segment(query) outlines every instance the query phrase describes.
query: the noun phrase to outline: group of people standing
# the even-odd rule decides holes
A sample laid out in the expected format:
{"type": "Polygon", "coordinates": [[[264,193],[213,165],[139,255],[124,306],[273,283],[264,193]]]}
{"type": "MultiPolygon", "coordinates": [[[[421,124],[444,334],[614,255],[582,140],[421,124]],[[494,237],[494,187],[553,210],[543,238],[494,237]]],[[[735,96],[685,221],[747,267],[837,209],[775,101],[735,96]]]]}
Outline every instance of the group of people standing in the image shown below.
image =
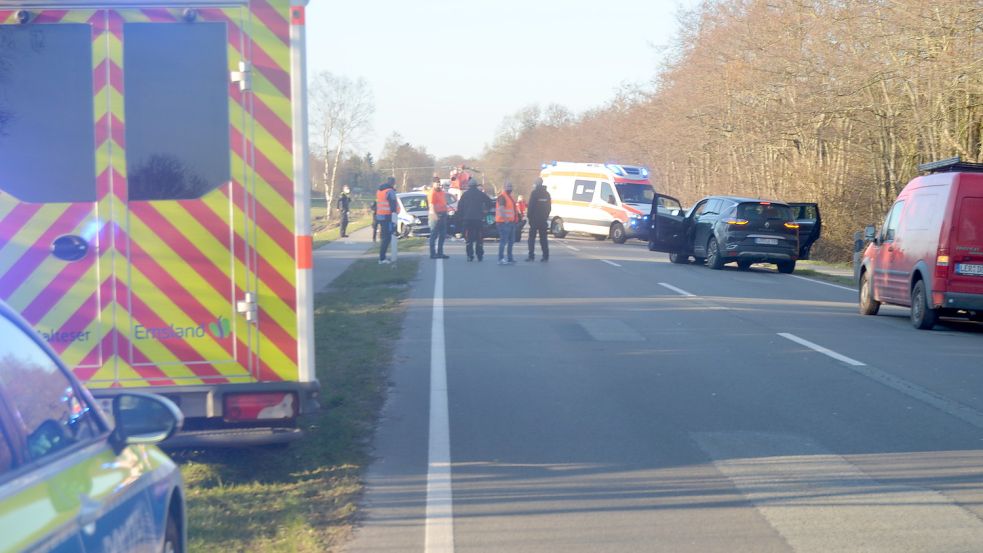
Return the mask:
{"type": "MultiPolygon", "coordinates": [[[[456,206],[456,221],[466,240],[467,261],[482,261],[484,256],[483,237],[486,214],[494,207],[495,221],[499,236],[498,263],[502,265],[514,264],[513,248],[522,219],[527,218],[530,228],[526,261],[535,261],[535,244],[538,235],[541,249],[541,261],[549,261],[549,247],[547,233],[551,208],[551,198],[541,179],[537,179],[527,205],[520,196],[516,200],[512,195],[513,185],[506,182],[501,193],[494,199],[488,196],[474,179],[468,177],[462,184],[458,175],[458,184],[465,188],[456,206]]],[[[428,193],[430,228],[429,248],[431,259],[449,259],[442,249],[448,232],[450,203],[448,195],[438,177],[434,177],[433,183],[428,193]]],[[[389,263],[386,254],[392,239],[394,215],[400,211],[394,188],[395,179],[391,177],[377,189],[374,206],[373,241],[377,225],[381,233],[379,264],[389,263]]]]}

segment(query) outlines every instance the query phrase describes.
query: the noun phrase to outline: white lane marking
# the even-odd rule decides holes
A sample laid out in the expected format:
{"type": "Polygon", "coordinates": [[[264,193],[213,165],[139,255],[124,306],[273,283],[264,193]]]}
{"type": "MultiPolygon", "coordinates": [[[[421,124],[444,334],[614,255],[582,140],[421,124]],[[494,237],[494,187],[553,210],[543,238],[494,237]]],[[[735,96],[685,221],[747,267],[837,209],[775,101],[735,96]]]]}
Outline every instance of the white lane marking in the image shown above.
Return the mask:
{"type": "Polygon", "coordinates": [[[569,249],[573,251],[581,251],[577,248],[568,244],[564,243],[563,245],[569,249]]]}
{"type": "Polygon", "coordinates": [[[617,263],[604,259],[600,259],[600,261],[615,267],[621,267],[621,265],[617,263]]]}
{"type": "Polygon", "coordinates": [[[686,291],[669,284],[660,282],[659,285],[672,291],[680,295],[688,297],[695,297],[695,294],[690,293],[686,291]]]}
{"type": "Polygon", "coordinates": [[[845,363],[850,369],[857,373],[914,399],[922,402],[978,428],[983,429],[983,412],[977,410],[945,397],[925,388],[879,369],[842,355],[789,333],[779,333],[780,336],[810,348],[845,363]]]}
{"type": "Polygon", "coordinates": [[[451,467],[448,404],[443,298],[443,260],[437,260],[433,302],[431,341],[430,406],[429,423],[429,441],[425,538],[425,553],[454,553],[452,480],[451,467]]]}
{"type": "Polygon", "coordinates": [[[844,290],[855,293],[858,291],[856,289],[823,281],[816,279],[809,278],[796,275],[787,275],[794,278],[824,285],[844,290]]]}
{"type": "Polygon", "coordinates": [[[865,364],[861,362],[845,356],[792,334],[788,333],[778,333],[778,335],[789,340],[800,344],[839,361],[852,366],[865,366],[865,364]]]}
{"type": "MultiPolygon", "coordinates": [[[[870,553],[885,553],[925,551],[976,551],[983,538],[983,522],[943,493],[909,484],[904,478],[892,478],[882,481],[867,474],[848,459],[836,454],[809,438],[792,434],[753,432],[707,432],[690,434],[694,440],[708,455],[719,470],[787,542],[795,553],[822,553],[830,551],[852,551],[870,553]],[[917,531],[913,529],[913,521],[917,521],[917,531]]],[[[893,462],[904,467],[904,460],[893,462]]]]}

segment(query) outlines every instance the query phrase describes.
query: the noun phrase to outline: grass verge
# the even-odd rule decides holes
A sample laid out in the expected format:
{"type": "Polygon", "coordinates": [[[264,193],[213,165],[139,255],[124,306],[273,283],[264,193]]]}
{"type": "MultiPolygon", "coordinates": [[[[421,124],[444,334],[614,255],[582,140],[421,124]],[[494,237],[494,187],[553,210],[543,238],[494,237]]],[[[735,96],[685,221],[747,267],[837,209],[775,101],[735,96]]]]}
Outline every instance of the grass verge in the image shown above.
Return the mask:
{"type": "Polygon", "coordinates": [[[415,278],[419,264],[418,255],[403,259],[396,265],[380,266],[373,260],[358,260],[315,300],[315,337],[317,376],[322,385],[322,411],[304,421],[307,437],[287,448],[268,449],[182,451],[173,454],[181,464],[188,494],[189,550],[207,552],[249,551],[280,552],[321,552],[334,550],[348,538],[360,488],[360,475],[368,460],[368,441],[381,405],[395,338],[400,334],[410,282],[415,278]]]}
{"type": "Polygon", "coordinates": [[[856,288],[856,284],[852,277],[847,276],[835,275],[811,269],[802,269],[796,268],[794,274],[800,276],[831,283],[851,288],[856,288]]]}
{"type": "MultiPolygon", "coordinates": [[[[340,238],[340,227],[337,220],[333,220],[324,227],[313,233],[313,248],[316,249],[325,244],[340,238]]],[[[368,214],[356,217],[353,217],[350,221],[347,229],[349,234],[360,229],[370,225],[372,218],[368,214]]]]}

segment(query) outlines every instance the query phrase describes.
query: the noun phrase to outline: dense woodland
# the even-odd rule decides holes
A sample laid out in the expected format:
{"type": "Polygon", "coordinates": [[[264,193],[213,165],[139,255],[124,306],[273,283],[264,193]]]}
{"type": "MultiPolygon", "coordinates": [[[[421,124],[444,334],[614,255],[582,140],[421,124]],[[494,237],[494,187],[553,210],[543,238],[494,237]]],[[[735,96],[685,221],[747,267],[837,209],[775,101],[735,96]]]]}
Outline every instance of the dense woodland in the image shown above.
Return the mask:
{"type": "MultiPolygon", "coordinates": [[[[575,116],[560,106],[530,106],[507,118],[480,160],[461,160],[484,170],[482,174],[492,185],[509,180],[526,192],[544,160],[612,161],[649,165],[656,188],[689,204],[709,193],[733,193],[790,201],[819,201],[824,217],[824,234],[813,254],[831,260],[848,260],[853,231],[880,221],[899,189],[917,173],[916,164],[958,155],[965,160],[981,161],[983,120],[983,3],[978,0],[823,0],[709,0],[683,18],[683,29],[670,48],[671,57],[648,85],[624,89],[604,107],[575,116]]],[[[417,156],[411,165],[394,164],[401,142],[392,141],[375,169],[427,166],[417,156]]],[[[432,171],[414,169],[397,175],[398,182],[425,181],[432,171]]],[[[427,155],[425,150],[404,144],[405,148],[427,155]]],[[[436,167],[449,162],[428,157],[436,167]]]]}

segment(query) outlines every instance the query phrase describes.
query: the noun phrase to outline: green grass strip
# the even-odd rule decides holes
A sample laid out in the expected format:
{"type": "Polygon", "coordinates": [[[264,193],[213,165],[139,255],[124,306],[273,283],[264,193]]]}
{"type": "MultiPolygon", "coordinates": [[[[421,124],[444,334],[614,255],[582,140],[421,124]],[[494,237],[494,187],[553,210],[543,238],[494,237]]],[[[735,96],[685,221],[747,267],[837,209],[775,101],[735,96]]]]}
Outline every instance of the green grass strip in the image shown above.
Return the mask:
{"type": "Polygon", "coordinates": [[[417,275],[419,256],[401,258],[397,264],[380,266],[372,259],[357,260],[327,291],[315,299],[315,340],[317,375],[322,387],[322,412],[305,420],[306,437],[286,448],[186,451],[175,454],[181,465],[188,492],[189,550],[209,552],[249,551],[318,552],[334,550],[348,538],[361,486],[360,475],[369,460],[368,445],[382,402],[395,342],[400,335],[410,283],[417,275]]]}

